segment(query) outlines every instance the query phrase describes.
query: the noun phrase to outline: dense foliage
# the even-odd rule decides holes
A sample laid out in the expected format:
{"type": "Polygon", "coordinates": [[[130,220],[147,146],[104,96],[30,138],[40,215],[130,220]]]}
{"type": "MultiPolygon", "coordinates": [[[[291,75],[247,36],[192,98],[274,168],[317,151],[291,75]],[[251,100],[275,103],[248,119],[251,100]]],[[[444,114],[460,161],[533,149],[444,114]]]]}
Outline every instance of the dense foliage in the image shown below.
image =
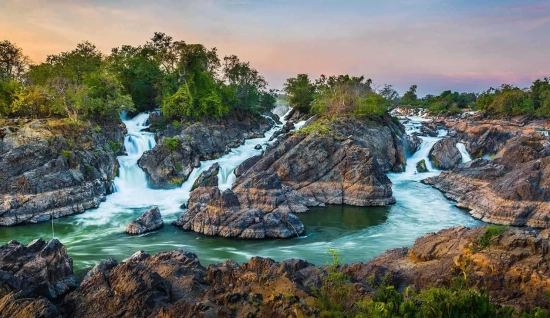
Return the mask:
{"type": "Polygon", "coordinates": [[[310,80],[307,74],[300,74],[294,78],[289,78],[285,84],[285,91],[288,95],[289,104],[303,113],[317,114],[325,117],[350,116],[364,117],[365,116],[375,116],[382,115],[387,111],[388,107],[397,101],[398,93],[389,85],[385,85],[383,89],[379,91],[374,88],[372,81],[362,76],[358,77],[346,75],[334,76],[327,77],[323,74],[314,83],[310,80]]]}
{"type": "Polygon", "coordinates": [[[504,84],[497,88],[491,88],[481,93],[459,93],[448,90],[437,96],[433,95],[428,95],[423,98],[417,98],[416,93],[417,85],[413,85],[404,95],[399,104],[405,106],[427,108],[431,113],[436,114],[447,113],[451,114],[458,113],[466,109],[485,111],[490,115],[502,115],[506,116],[523,115],[532,115],[540,117],[550,117],[550,78],[542,78],[533,82],[530,88],[522,89],[512,85],[504,84]]]}
{"type": "Polygon", "coordinates": [[[145,111],[159,108],[169,120],[200,119],[205,116],[219,117],[237,108],[258,113],[271,110],[275,103],[275,93],[266,89],[268,82],[247,62],[242,62],[234,55],[226,57],[221,61],[215,48],[209,50],[200,44],[189,44],[183,41],[175,41],[164,33],[155,33],[152,39],[143,45],[135,47],[127,45],[113,49],[110,55],[105,56],[90,42],[79,43],[74,50],[48,56],[44,63],[33,65],[20,48],[8,41],[0,42],[0,115],[7,116],[56,117],[66,118],[72,122],[90,119],[113,118],[123,111],[145,111]]]}

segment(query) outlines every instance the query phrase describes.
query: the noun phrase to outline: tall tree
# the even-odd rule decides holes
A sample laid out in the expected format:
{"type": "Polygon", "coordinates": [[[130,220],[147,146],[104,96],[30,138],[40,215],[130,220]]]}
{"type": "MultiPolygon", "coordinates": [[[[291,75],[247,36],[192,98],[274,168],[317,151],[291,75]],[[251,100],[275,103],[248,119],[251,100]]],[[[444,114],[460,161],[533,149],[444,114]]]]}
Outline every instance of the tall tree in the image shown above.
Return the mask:
{"type": "Polygon", "coordinates": [[[22,49],[15,44],[7,40],[3,40],[5,41],[0,41],[0,80],[7,81],[12,80],[16,80],[21,79],[22,74],[28,69],[31,64],[30,59],[24,55],[22,49]]]}
{"type": "Polygon", "coordinates": [[[284,85],[284,90],[288,95],[290,106],[298,110],[303,113],[309,113],[314,99],[315,85],[311,81],[308,76],[308,74],[299,74],[294,78],[289,78],[284,85]]]}
{"type": "Polygon", "coordinates": [[[417,85],[412,85],[409,89],[403,96],[401,102],[401,103],[405,105],[413,105],[417,102],[418,98],[416,94],[417,89],[417,85]]]}

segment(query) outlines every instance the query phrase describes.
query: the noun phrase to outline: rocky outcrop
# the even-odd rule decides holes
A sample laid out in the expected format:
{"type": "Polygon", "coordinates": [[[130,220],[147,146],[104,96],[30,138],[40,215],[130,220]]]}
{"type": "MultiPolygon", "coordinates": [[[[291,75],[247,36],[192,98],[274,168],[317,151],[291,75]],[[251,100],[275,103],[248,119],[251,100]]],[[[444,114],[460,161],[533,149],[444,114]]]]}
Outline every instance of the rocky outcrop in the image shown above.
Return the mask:
{"type": "Polygon", "coordinates": [[[348,267],[348,271],[354,279],[360,280],[372,274],[374,278],[384,275],[399,289],[403,289],[410,285],[420,289],[450,285],[456,277],[466,278],[470,286],[483,287],[488,289],[491,302],[515,308],[520,311],[536,307],[550,308],[546,294],[550,284],[550,268],[547,264],[550,259],[548,252],[549,241],[534,233],[517,229],[504,230],[489,236],[485,227],[471,229],[459,227],[428,234],[417,240],[412,248],[407,248],[392,250],[365,264],[353,264],[348,267]],[[487,243],[482,243],[482,235],[487,243]]]}
{"type": "Polygon", "coordinates": [[[0,317],[16,311],[22,317],[37,317],[41,313],[49,313],[43,317],[55,317],[59,313],[64,316],[80,317],[271,317],[322,316],[325,297],[336,297],[341,311],[352,317],[364,312],[357,302],[367,302],[380,290],[390,286],[399,292],[449,286],[457,279],[462,279],[465,286],[487,288],[492,304],[514,307],[520,314],[534,307],[550,308],[546,293],[550,287],[549,240],[532,232],[514,229],[488,230],[484,227],[471,229],[459,227],[431,233],[417,239],[413,247],[391,250],[368,262],[345,265],[316,266],[306,261],[293,259],[280,262],[267,258],[254,257],[247,263],[240,265],[230,260],[203,268],[196,254],[180,250],[150,255],[141,251],[118,263],[112,260],[98,265],[88,273],[78,288],[66,295],[64,299],[54,303],[36,296],[26,298],[12,293],[0,298],[0,317]],[[341,277],[336,282],[333,277],[341,277]]]}
{"type": "Polygon", "coordinates": [[[164,225],[159,208],[158,207],[154,207],[148,211],[144,213],[138,218],[130,223],[125,229],[126,233],[134,235],[140,235],[149,232],[154,231],[163,227],[164,225]]]}
{"type": "Polygon", "coordinates": [[[410,135],[408,136],[408,140],[406,143],[407,148],[406,150],[407,154],[411,155],[418,151],[423,141],[421,138],[415,135],[410,135]]]}
{"type": "Polygon", "coordinates": [[[200,161],[215,159],[229,152],[232,148],[240,146],[246,139],[263,137],[265,132],[269,130],[275,124],[274,120],[248,112],[240,111],[235,111],[219,119],[205,119],[201,122],[189,123],[183,123],[178,129],[172,126],[162,131],[157,133],[157,145],[150,151],[145,152],[138,162],[139,166],[144,170],[148,177],[149,185],[155,188],[167,188],[181,185],[189,176],[193,169],[200,166],[200,161]],[[177,138],[174,149],[169,149],[165,142],[166,138],[177,138]]]}
{"type": "Polygon", "coordinates": [[[451,171],[442,173],[438,176],[429,178],[423,181],[442,191],[446,197],[458,202],[457,206],[468,209],[471,215],[486,222],[509,225],[545,228],[550,227],[550,163],[550,142],[541,138],[535,139],[522,139],[511,142],[497,155],[493,161],[480,159],[463,164],[451,171]]]}
{"type": "Polygon", "coordinates": [[[395,200],[392,195],[391,182],[384,173],[388,171],[401,171],[404,167],[407,144],[409,140],[404,133],[404,128],[388,118],[381,122],[361,121],[354,119],[345,119],[327,125],[330,133],[326,135],[314,132],[306,133],[298,132],[281,141],[278,146],[271,147],[252,167],[239,169],[239,176],[234,185],[233,191],[239,198],[242,207],[259,208],[265,211],[270,211],[280,208],[294,212],[307,212],[307,206],[315,206],[329,204],[346,204],[362,206],[393,204],[395,200]]]}
{"type": "MultiPolygon", "coordinates": [[[[212,176],[218,167],[216,165],[201,174],[195,183],[196,187],[191,193],[188,203],[188,208],[173,224],[185,230],[196,232],[211,236],[236,237],[250,239],[277,238],[286,238],[303,234],[305,230],[303,225],[299,219],[287,209],[281,209],[274,207],[270,209],[263,207],[242,205],[238,196],[231,190],[220,191],[218,187],[218,180],[216,176],[212,176]]],[[[275,185],[269,179],[265,179],[265,184],[269,187],[280,186],[280,182],[275,185]]]]}
{"type": "Polygon", "coordinates": [[[47,242],[40,239],[37,239],[25,246],[15,241],[11,241],[0,248],[0,298],[15,293],[19,294],[17,296],[11,295],[16,299],[46,297],[50,299],[54,299],[64,295],[72,289],[76,287],[76,283],[73,273],[73,265],[72,260],[67,254],[66,248],[56,239],[47,242]]]}
{"type": "Polygon", "coordinates": [[[417,164],[416,167],[417,172],[422,173],[427,172],[429,171],[427,167],[425,159],[421,159],[417,164]]]}
{"type": "Polygon", "coordinates": [[[443,170],[449,170],[454,168],[462,162],[462,156],[459,150],[456,146],[456,142],[450,138],[443,138],[435,143],[435,144],[429,153],[429,157],[430,161],[434,164],[435,168],[443,170]]]}
{"type": "Polygon", "coordinates": [[[109,122],[92,127],[74,127],[56,120],[35,120],[23,126],[8,126],[0,128],[4,133],[0,142],[0,227],[24,223],[34,223],[83,212],[87,209],[96,208],[111,190],[111,181],[116,174],[117,164],[116,154],[123,150],[122,146],[124,127],[120,122],[109,122]]]}

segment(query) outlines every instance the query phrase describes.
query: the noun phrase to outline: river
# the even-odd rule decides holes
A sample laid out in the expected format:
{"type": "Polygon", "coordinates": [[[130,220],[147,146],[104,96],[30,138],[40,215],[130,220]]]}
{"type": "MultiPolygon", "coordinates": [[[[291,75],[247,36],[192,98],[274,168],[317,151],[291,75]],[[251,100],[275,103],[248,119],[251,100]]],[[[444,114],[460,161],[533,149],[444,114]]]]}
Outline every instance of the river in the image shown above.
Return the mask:
{"type": "MultiPolygon", "coordinates": [[[[269,138],[281,125],[275,127],[265,134],[265,138],[252,139],[219,159],[202,162],[200,168],[194,170],[189,178],[180,188],[168,190],[155,190],[148,188],[145,174],[137,165],[137,161],[143,152],[155,146],[154,134],[143,131],[148,114],[140,114],[133,118],[123,118],[128,130],[124,143],[128,156],[119,156],[120,169],[114,184],[116,191],[98,208],[81,214],[54,220],[53,225],[49,222],[0,228],[0,245],[14,239],[25,244],[38,237],[45,239],[57,238],[67,247],[69,255],[73,258],[75,270],[81,272],[110,257],[121,260],[140,250],[152,253],[180,248],[197,253],[203,265],[231,259],[241,263],[253,256],[271,257],[276,260],[300,257],[318,265],[327,262],[327,249],[337,249],[343,262],[366,261],[390,249],[412,245],[417,238],[427,233],[458,225],[475,226],[482,224],[457,207],[436,190],[419,182],[423,178],[441,173],[431,166],[427,157],[430,149],[440,137],[423,137],[421,148],[408,159],[406,172],[389,174],[397,204],[386,207],[367,207],[333,206],[322,208],[311,208],[309,212],[298,215],[306,226],[307,236],[293,239],[263,240],[240,240],[206,236],[190,232],[185,232],[171,225],[181,212],[180,205],[189,199],[189,192],[196,177],[215,162],[220,164],[220,189],[230,188],[235,178],[233,171],[243,160],[262,152],[253,148],[258,144],[267,145],[269,138]],[[155,204],[160,208],[165,224],[161,230],[140,236],[128,236],[124,231],[127,224],[155,204]],[[421,174],[415,173],[417,162],[425,158],[430,172],[421,174]]],[[[414,118],[405,125],[409,134],[416,131],[422,118],[414,118]]],[[[459,145],[464,161],[471,160],[463,145],[459,145]]],[[[441,131],[441,136],[447,132],[441,131]]],[[[303,122],[296,126],[303,126],[303,122]]]]}

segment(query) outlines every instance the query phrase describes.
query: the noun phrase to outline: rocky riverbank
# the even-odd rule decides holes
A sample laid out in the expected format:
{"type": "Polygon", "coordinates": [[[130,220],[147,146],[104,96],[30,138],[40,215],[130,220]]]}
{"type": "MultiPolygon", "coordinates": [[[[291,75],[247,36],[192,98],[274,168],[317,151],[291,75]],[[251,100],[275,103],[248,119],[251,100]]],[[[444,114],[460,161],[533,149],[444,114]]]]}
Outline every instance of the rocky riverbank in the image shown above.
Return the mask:
{"type": "Polygon", "coordinates": [[[25,247],[14,241],[0,247],[0,317],[11,317],[16,313],[21,317],[105,317],[109,316],[130,317],[289,317],[318,316],[328,312],[353,315],[367,311],[357,303],[367,303],[391,286],[400,293],[409,290],[424,291],[430,288],[448,286],[460,278],[466,286],[488,289],[491,302],[497,307],[510,306],[521,312],[535,307],[550,308],[546,294],[550,287],[550,271],[548,267],[548,233],[538,234],[515,229],[506,230],[481,227],[472,229],[460,227],[429,234],[417,240],[413,247],[392,250],[369,262],[345,265],[317,266],[306,261],[294,259],[281,262],[256,257],[240,265],[231,260],[204,268],[195,254],[180,250],[150,255],[141,251],[120,262],[111,259],[99,264],[90,271],[78,286],[72,271],[72,263],[63,246],[56,240],[50,242],[36,241],[25,247]],[[330,301],[340,300],[339,307],[329,308],[330,301]]]}
{"type": "Polygon", "coordinates": [[[494,160],[478,159],[459,166],[451,171],[443,172],[438,176],[432,177],[422,181],[442,191],[447,198],[457,201],[459,206],[470,210],[471,215],[486,222],[500,224],[546,228],[550,227],[550,140],[541,136],[533,136],[510,140],[496,156],[494,160]]]}
{"type": "Polygon", "coordinates": [[[33,223],[46,221],[50,219],[83,212],[88,209],[97,207],[111,190],[111,182],[116,175],[118,164],[116,155],[122,153],[123,149],[122,145],[125,129],[120,120],[98,124],[90,123],[76,125],[57,120],[49,120],[36,120],[17,123],[6,122],[0,129],[0,225],[6,226],[24,223],[33,223]]]}
{"type": "Polygon", "coordinates": [[[157,145],[150,151],[145,152],[138,162],[139,166],[144,170],[147,175],[150,186],[154,188],[167,188],[179,186],[188,178],[193,169],[200,166],[200,161],[215,159],[227,153],[233,148],[243,144],[245,139],[263,137],[265,133],[275,125],[276,116],[269,118],[248,112],[236,110],[219,119],[206,119],[200,122],[176,123],[165,124],[165,119],[156,113],[152,113],[148,123],[156,131],[157,145]]]}

